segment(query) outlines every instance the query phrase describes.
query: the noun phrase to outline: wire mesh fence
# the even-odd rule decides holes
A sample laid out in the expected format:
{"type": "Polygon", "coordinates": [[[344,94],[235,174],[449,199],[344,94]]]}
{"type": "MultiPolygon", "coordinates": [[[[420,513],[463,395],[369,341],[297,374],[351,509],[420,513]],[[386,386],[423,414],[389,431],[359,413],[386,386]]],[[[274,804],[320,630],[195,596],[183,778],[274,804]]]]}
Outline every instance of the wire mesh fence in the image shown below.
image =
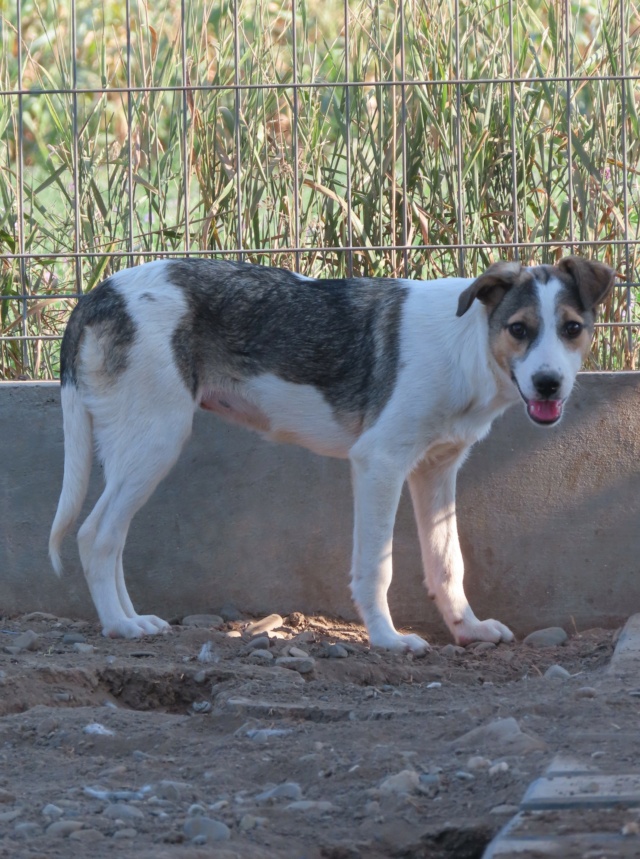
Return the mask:
{"type": "Polygon", "coordinates": [[[473,276],[497,258],[518,258],[525,264],[552,262],[570,250],[600,259],[617,268],[619,282],[599,326],[589,367],[605,369],[636,368],[640,319],[636,296],[640,280],[640,133],[638,115],[640,71],[640,4],[630,1],[580,3],[563,0],[307,0],[118,0],[97,6],[88,0],[0,0],[0,378],[55,378],[58,372],[60,335],[77,297],[119,268],[165,254],[227,256],[293,268],[310,276],[372,275],[428,278],[456,274],[473,276]]]}

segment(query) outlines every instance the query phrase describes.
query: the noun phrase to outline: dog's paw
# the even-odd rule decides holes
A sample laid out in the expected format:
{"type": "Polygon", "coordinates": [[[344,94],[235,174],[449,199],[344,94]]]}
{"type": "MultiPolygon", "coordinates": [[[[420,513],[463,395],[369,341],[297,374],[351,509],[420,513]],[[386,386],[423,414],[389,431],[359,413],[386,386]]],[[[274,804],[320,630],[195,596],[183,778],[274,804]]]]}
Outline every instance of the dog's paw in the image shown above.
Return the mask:
{"type": "Polygon", "coordinates": [[[463,646],[478,641],[486,641],[495,643],[504,642],[510,642],[514,640],[514,636],[510,629],[498,621],[493,619],[488,619],[483,621],[475,620],[464,622],[456,626],[454,632],[456,643],[463,646]]]}
{"type": "Polygon", "coordinates": [[[134,617],[128,618],[123,618],[103,628],[103,636],[111,638],[120,638],[133,639],[142,637],[148,635],[155,635],[168,632],[170,628],[169,624],[165,621],[158,617],[153,615],[135,615],[134,617]]]}
{"type": "Polygon", "coordinates": [[[417,656],[424,655],[431,649],[429,643],[417,635],[413,634],[402,634],[395,632],[376,636],[370,636],[370,645],[401,653],[411,653],[417,656]]]}

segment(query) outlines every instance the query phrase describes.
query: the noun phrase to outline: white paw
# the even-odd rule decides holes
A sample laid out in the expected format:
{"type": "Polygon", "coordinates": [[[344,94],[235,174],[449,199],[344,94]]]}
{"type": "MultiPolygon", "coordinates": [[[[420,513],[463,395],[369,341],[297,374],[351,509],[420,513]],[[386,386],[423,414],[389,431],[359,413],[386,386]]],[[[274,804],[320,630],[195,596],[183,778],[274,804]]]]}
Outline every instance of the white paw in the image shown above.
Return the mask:
{"type": "Polygon", "coordinates": [[[496,643],[501,641],[510,642],[514,640],[514,636],[510,629],[498,621],[493,619],[489,619],[482,621],[475,619],[472,621],[466,621],[454,627],[454,636],[457,644],[462,645],[466,645],[476,641],[486,641],[496,643]]]}
{"type": "Polygon", "coordinates": [[[170,630],[170,625],[155,615],[146,615],[144,616],[136,615],[130,618],[125,617],[105,626],[102,631],[103,635],[110,638],[121,638],[132,639],[139,638],[146,635],[155,635],[159,633],[164,633],[170,630]]]}
{"type": "Polygon", "coordinates": [[[387,649],[395,652],[404,653],[411,653],[415,655],[423,655],[431,649],[428,643],[420,637],[414,634],[401,634],[394,631],[390,631],[383,634],[370,635],[370,645],[387,649]]]}

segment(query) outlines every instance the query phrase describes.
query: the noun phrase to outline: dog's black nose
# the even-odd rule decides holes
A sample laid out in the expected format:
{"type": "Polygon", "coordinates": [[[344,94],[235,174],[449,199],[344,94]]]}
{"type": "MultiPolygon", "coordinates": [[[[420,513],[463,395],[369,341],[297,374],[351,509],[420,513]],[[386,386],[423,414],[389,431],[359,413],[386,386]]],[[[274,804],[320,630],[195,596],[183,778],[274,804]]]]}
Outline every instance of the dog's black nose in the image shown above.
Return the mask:
{"type": "Polygon", "coordinates": [[[532,378],[533,385],[540,396],[549,399],[553,398],[558,392],[560,388],[562,380],[557,375],[546,372],[537,372],[532,378]]]}

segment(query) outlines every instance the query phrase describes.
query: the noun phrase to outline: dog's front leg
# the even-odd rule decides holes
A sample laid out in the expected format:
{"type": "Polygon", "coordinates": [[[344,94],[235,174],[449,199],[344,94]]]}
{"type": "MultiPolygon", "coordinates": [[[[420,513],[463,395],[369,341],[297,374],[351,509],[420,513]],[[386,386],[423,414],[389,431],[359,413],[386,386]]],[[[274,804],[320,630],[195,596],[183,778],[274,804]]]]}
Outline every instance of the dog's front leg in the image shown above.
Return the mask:
{"type": "Polygon", "coordinates": [[[426,583],[430,597],[434,600],[457,643],[464,645],[474,641],[488,641],[495,642],[513,640],[513,635],[507,627],[498,621],[492,619],[481,621],[476,617],[468,602],[463,586],[464,568],[458,537],[455,507],[456,475],[465,453],[463,449],[453,449],[450,454],[436,462],[424,460],[412,471],[408,478],[419,534],[426,583]]]}
{"type": "Polygon", "coordinates": [[[402,652],[425,653],[429,645],[417,635],[399,633],[393,625],[386,596],[392,579],[392,542],[394,522],[404,479],[404,475],[398,465],[379,456],[351,456],[355,508],[354,517],[354,536],[351,589],[354,599],[368,632],[370,644],[402,652]]]}

